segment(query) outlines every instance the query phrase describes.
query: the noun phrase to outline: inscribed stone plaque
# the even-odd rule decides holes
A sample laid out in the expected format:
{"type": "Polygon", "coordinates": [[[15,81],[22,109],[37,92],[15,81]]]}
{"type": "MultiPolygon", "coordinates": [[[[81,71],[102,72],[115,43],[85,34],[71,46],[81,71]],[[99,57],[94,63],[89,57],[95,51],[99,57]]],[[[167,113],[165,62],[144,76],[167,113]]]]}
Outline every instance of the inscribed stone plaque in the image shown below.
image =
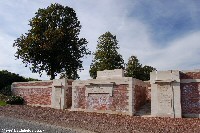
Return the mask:
{"type": "Polygon", "coordinates": [[[114,69],[116,70],[111,70],[97,71],[97,79],[112,78],[120,78],[124,77],[124,71],[121,69],[114,69]]]}
{"type": "Polygon", "coordinates": [[[172,101],[173,97],[172,88],[170,85],[171,84],[165,83],[160,83],[158,86],[158,109],[160,114],[172,114],[173,112],[173,105],[172,101]]]}
{"type": "Polygon", "coordinates": [[[108,95],[112,96],[113,86],[113,84],[102,84],[104,85],[98,84],[99,85],[95,84],[94,85],[90,85],[86,86],[85,95],[86,96],[88,96],[88,94],[100,94],[104,93],[105,94],[110,94],[108,95]]]}
{"type": "Polygon", "coordinates": [[[61,89],[62,88],[56,88],[55,91],[55,100],[56,106],[60,107],[60,103],[61,104],[60,102],[62,101],[60,101],[61,97],[61,92],[62,94],[61,89]]]}

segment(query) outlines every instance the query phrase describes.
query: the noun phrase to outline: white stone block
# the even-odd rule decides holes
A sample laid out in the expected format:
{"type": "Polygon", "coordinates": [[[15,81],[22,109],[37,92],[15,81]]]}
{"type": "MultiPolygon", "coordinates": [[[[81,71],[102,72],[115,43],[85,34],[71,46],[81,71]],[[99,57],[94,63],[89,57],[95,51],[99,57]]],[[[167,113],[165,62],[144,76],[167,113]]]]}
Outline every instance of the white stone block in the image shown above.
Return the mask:
{"type": "Polygon", "coordinates": [[[123,69],[115,69],[113,70],[107,70],[101,71],[97,71],[97,79],[101,79],[116,78],[120,78],[124,77],[124,73],[123,69]]]}

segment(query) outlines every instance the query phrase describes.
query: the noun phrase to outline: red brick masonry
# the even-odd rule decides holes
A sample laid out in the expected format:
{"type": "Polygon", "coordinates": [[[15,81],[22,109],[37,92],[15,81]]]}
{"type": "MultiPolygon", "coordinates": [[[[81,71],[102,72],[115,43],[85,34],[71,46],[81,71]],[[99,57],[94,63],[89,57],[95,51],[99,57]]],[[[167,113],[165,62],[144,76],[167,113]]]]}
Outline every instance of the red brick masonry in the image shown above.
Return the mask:
{"type": "Polygon", "coordinates": [[[19,95],[23,97],[25,101],[25,104],[34,105],[51,105],[51,98],[52,86],[51,86],[53,82],[46,81],[48,82],[42,81],[38,81],[40,82],[27,82],[21,83],[23,82],[18,83],[14,83],[13,86],[13,92],[15,95],[19,95]]]}
{"type": "Polygon", "coordinates": [[[182,113],[185,114],[200,114],[200,83],[181,83],[181,97],[182,113]]]}
{"type": "Polygon", "coordinates": [[[180,79],[200,79],[200,72],[190,72],[182,73],[181,71],[180,75],[180,79]]]}
{"type": "MultiPolygon", "coordinates": [[[[181,99],[182,113],[185,114],[200,114],[200,82],[193,82],[191,83],[181,83],[181,99]]],[[[200,79],[200,72],[188,72],[184,73],[180,73],[180,78],[183,79],[200,79]]]]}
{"type": "Polygon", "coordinates": [[[128,107],[128,98],[127,93],[128,95],[127,85],[115,85],[113,90],[113,94],[112,98],[109,94],[89,94],[89,96],[85,96],[85,87],[81,88],[82,87],[77,87],[75,91],[74,108],[88,109],[97,110],[104,110],[121,111],[126,111],[128,110],[127,105],[128,107]]]}
{"type": "Polygon", "coordinates": [[[135,96],[134,94],[135,99],[135,103],[134,107],[137,112],[140,108],[140,107],[144,105],[148,99],[147,93],[149,93],[147,91],[149,90],[145,87],[140,86],[136,85],[135,88],[135,96]]]}

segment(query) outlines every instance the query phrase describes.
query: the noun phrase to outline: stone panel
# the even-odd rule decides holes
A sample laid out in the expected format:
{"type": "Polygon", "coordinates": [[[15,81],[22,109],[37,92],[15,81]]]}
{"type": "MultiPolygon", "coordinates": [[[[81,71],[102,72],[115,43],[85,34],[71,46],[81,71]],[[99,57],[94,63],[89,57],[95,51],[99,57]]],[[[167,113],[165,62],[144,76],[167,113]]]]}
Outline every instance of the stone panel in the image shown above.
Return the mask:
{"type": "Polygon", "coordinates": [[[114,69],[116,70],[111,70],[97,71],[97,79],[114,78],[120,78],[124,77],[124,73],[123,69],[114,69]]]}
{"type": "Polygon", "coordinates": [[[88,94],[99,94],[104,93],[105,95],[105,93],[110,95],[111,96],[112,96],[113,90],[113,84],[92,84],[90,85],[86,85],[86,88],[85,95],[88,96],[88,94]]]}
{"type": "Polygon", "coordinates": [[[89,94],[89,95],[86,99],[86,105],[87,109],[96,110],[109,110],[110,108],[111,103],[112,105],[112,97],[111,99],[109,94],[89,94]]]}
{"type": "Polygon", "coordinates": [[[171,116],[169,115],[173,115],[173,95],[172,88],[169,83],[159,83],[158,86],[158,110],[159,114],[167,115],[171,116]]]}

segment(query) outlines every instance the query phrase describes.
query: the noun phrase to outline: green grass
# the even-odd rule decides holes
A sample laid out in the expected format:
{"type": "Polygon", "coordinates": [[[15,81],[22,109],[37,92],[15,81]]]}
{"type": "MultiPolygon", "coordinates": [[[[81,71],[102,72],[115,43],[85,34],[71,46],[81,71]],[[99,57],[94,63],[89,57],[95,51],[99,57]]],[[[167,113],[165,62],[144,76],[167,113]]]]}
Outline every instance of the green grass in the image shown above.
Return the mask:
{"type": "Polygon", "coordinates": [[[2,101],[0,101],[0,106],[5,106],[6,104],[6,102],[2,101]]]}

